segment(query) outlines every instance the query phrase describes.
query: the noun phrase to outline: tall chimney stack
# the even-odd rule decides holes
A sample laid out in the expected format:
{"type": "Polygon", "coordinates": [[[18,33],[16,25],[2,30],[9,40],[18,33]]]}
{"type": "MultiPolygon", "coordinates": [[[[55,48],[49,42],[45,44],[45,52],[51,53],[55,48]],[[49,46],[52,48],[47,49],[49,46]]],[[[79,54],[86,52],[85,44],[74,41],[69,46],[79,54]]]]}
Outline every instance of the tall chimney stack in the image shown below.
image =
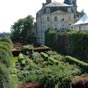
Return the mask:
{"type": "Polygon", "coordinates": [[[51,0],[46,0],[46,4],[52,3],[51,2],[51,0]]]}

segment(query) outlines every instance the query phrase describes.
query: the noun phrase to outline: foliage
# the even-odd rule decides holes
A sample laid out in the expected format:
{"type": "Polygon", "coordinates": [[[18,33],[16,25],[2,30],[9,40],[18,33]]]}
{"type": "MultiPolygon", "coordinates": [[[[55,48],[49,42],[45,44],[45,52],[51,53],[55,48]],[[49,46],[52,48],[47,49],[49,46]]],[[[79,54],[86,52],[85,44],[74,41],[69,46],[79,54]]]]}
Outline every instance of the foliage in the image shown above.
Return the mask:
{"type": "Polygon", "coordinates": [[[14,88],[12,81],[10,76],[9,71],[4,64],[0,63],[0,88],[14,88]]]}
{"type": "Polygon", "coordinates": [[[14,42],[21,41],[21,42],[25,41],[29,42],[27,41],[31,42],[32,38],[31,40],[33,29],[33,25],[34,27],[33,21],[33,17],[30,15],[22,19],[20,19],[12,25],[11,30],[12,28],[11,33],[11,38],[14,42]]]}
{"type": "Polygon", "coordinates": [[[51,57],[48,57],[49,62],[52,64],[58,64],[58,61],[51,57]]]}
{"type": "Polygon", "coordinates": [[[11,50],[10,43],[8,43],[6,39],[0,39],[2,40],[0,44],[0,60],[4,65],[5,63],[6,67],[10,67],[11,63],[12,54],[11,50]],[[5,42],[5,40],[6,40],[6,41],[5,42]]]}
{"type": "Polygon", "coordinates": [[[42,87],[43,88],[53,88],[58,86],[58,88],[61,87],[59,88],[64,88],[65,85],[67,87],[65,88],[70,88],[72,81],[71,82],[72,78],[73,78],[77,75],[80,75],[81,73],[80,69],[75,65],[70,65],[69,63],[63,62],[65,61],[60,59],[64,59],[59,55],[59,58],[57,53],[52,51],[53,54],[52,56],[55,55],[57,56],[54,58],[52,58],[52,57],[48,55],[47,60],[43,59],[46,57],[47,53],[50,53],[51,51],[50,52],[44,53],[45,52],[37,53],[39,52],[34,52],[32,53],[32,57],[30,58],[29,59],[28,55],[25,56],[23,60],[25,59],[26,63],[22,70],[18,69],[18,70],[17,74],[20,81],[22,80],[23,83],[26,82],[39,83],[42,87]],[[50,62],[54,63],[52,64],[48,63],[50,62]],[[58,61],[58,64],[53,64],[56,63],[57,63],[58,61]],[[55,59],[56,57],[58,59],[55,59]]]}
{"type": "Polygon", "coordinates": [[[46,53],[42,52],[41,51],[41,55],[47,62],[48,58],[48,55],[46,53]]]}
{"type": "Polygon", "coordinates": [[[54,30],[48,30],[50,31],[46,31],[45,38],[45,45],[46,45],[52,48],[52,49],[56,49],[56,45],[57,47],[56,42],[55,35],[56,37],[56,31],[54,30]]]}
{"type": "Polygon", "coordinates": [[[10,68],[12,64],[11,65],[12,54],[11,49],[12,45],[11,40],[10,40],[7,38],[0,38],[0,43],[1,41],[0,46],[0,88],[15,88],[14,83],[13,85],[13,80],[11,79],[12,77],[11,78],[10,68]]]}
{"type": "Polygon", "coordinates": [[[60,61],[64,61],[64,56],[59,54],[55,51],[47,51],[49,52],[45,52],[50,56],[48,57],[51,57],[55,59],[60,61]]]}
{"type": "MultiPolygon", "coordinates": [[[[25,79],[26,82],[39,82],[42,86],[42,88],[54,88],[54,87],[58,82],[58,86],[59,84],[60,88],[63,88],[65,86],[70,86],[69,83],[71,83],[71,78],[80,73],[80,71],[76,68],[73,67],[75,66],[69,66],[69,64],[58,63],[60,64],[58,66],[54,65],[56,66],[52,65],[54,66],[47,66],[47,70],[45,66],[45,68],[39,68],[39,70],[35,69],[36,70],[30,70],[29,75],[26,76],[25,79]]],[[[67,87],[65,88],[69,88],[71,87],[67,87]]]]}
{"type": "Polygon", "coordinates": [[[23,54],[28,55],[30,55],[30,57],[33,51],[33,47],[34,49],[33,45],[24,45],[23,44],[22,49],[23,54]]]}
{"type": "Polygon", "coordinates": [[[65,56],[66,61],[72,64],[76,64],[77,65],[81,68],[82,68],[83,71],[87,72],[88,67],[88,63],[81,61],[80,60],[70,56],[65,56]]]}
{"type": "Polygon", "coordinates": [[[4,43],[9,44],[10,48],[12,48],[13,44],[12,46],[12,42],[10,38],[8,37],[4,37],[6,38],[0,38],[0,42],[6,42],[4,43]]]}
{"type": "Polygon", "coordinates": [[[39,55],[41,54],[37,52],[33,52],[32,57],[32,58],[36,64],[39,64],[43,62],[44,60],[45,59],[41,57],[43,56],[39,55]]]}
{"type": "Polygon", "coordinates": [[[67,32],[51,32],[51,30],[46,32],[45,40],[45,44],[52,48],[53,49],[59,52],[59,53],[72,55],[72,56],[80,58],[82,60],[87,61],[88,55],[87,51],[88,53],[88,46],[87,48],[88,42],[88,32],[75,31],[67,32]]]}

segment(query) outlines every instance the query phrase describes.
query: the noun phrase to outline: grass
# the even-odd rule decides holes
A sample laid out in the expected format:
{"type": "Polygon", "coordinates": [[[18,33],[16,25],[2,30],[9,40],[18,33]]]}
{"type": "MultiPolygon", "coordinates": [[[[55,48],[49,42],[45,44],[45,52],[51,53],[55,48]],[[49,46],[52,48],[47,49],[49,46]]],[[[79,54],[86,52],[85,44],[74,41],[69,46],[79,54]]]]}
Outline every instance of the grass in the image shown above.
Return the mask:
{"type": "Polygon", "coordinates": [[[18,57],[14,57],[11,59],[12,63],[16,63],[18,61],[18,57]]]}
{"type": "Polygon", "coordinates": [[[14,57],[11,59],[12,65],[10,69],[11,75],[11,77],[13,82],[16,88],[17,88],[17,87],[19,83],[17,75],[17,69],[15,65],[18,60],[18,57],[14,57]]]}

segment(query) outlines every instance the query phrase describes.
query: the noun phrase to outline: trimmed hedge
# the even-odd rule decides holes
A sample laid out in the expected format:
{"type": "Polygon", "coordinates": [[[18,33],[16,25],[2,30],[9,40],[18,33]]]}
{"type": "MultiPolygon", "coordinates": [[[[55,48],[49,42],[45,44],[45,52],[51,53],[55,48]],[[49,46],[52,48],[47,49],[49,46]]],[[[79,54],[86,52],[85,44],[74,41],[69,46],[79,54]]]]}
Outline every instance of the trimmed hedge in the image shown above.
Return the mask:
{"type": "Polygon", "coordinates": [[[51,57],[49,57],[48,60],[49,60],[51,64],[58,64],[58,61],[54,59],[51,57]]]}
{"type": "Polygon", "coordinates": [[[42,52],[41,51],[41,56],[46,60],[48,60],[48,55],[46,53],[42,52]]]}
{"type": "Polygon", "coordinates": [[[58,64],[58,61],[53,58],[48,56],[46,53],[42,52],[41,51],[41,56],[44,57],[45,60],[47,60],[52,64],[58,64]]]}
{"type": "Polygon", "coordinates": [[[45,39],[45,44],[50,47],[54,50],[59,52],[60,53],[64,54],[68,54],[75,57],[79,58],[84,61],[87,61],[88,55],[88,32],[75,31],[67,32],[58,32],[54,30],[53,29],[53,33],[52,30],[50,30],[46,32],[45,39]]]}
{"type": "Polygon", "coordinates": [[[10,69],[12,66],[11,60],[12,58],[12,54],[11,49],[12,47],[11,40],[7,38],[0,38],[0,88],[15,88],[14,83],[13,85],[13,80],[11,75],[12,75],[10,71],[10,69]]]}
{"type": "Polygon", "coordinates": [[[72,64],[76,64],[77,65],[81,68],[83,69],[81,70],[88,72],[88,63],[86,63],[82,61],[80,61],[80,60],[70,56],[65,56],[65,60],[72,64]]]}

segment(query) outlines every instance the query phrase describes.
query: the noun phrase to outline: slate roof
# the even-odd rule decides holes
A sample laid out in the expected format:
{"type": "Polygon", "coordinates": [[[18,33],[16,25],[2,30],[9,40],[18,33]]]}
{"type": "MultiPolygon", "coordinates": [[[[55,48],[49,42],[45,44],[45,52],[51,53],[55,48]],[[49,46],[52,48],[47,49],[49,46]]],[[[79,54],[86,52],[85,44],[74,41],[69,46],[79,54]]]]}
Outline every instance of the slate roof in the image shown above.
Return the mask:
{"type": "Polygon", "coordinates": [[[64,4],[65,3],[70,5],[71,4],[69,0],[64,0],[64,4]]]}
{"type": "Polygon", "coordinates": [[[73,5],[70,5],[58,2],[55,1],[50,3],[46,5],[44,6],[46,7],[69,7],[73,5]]]}
{"type": "Polygon", "coordinates": [[[73,25],[85,24],[88,23],[88,14],[86,12],[79,21],[78,21],[74,24],[73,25]]]}

